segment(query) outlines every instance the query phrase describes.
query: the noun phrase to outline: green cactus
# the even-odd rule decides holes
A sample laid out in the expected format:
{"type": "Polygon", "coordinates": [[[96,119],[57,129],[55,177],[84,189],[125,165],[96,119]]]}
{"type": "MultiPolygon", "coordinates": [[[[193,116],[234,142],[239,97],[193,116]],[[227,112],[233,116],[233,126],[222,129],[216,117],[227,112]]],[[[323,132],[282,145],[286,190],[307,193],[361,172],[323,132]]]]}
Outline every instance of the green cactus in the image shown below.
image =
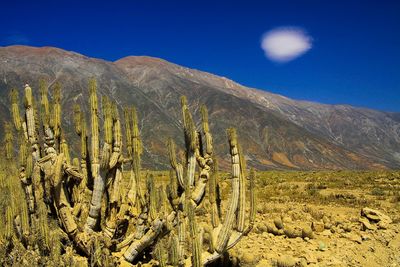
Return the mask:
{"type": "Polygon", "coordinates": [[[5,157],[7,160],[11,160],[13,157],[13,138],[12,127],[10,123],[5,123],[4,127],[5,131],[4,139],[5,153],[5,157]]]}
{"type": "MultiPolygon", "coordinates": [[[[100,124],[96,81],[92,78],[89,82],[90,102],[90,135],[86,128],[85,116],[78,104],[74,106],[74,119],[75,132],[81,137],[80,159],[74,158],[71,164],[69,147],[61,126],[61,85],[57,82],[53,91],[52,112],[49,112],[47,85],[43,79],[39,83],[41,115],[36,112],[32,88],[25,85],[25,117],[19,117],[18,96],[15,89],[10,94],[14,125],[18,131],[20,179],[8,179],[8,186],[14,197],[5,211],[6,238],[26,238],[32,233],[37,233],[43,241],[39,246],[58,259],[62,250],[60,246],[61,236],[50,231],[49,225],[62,225],[59,230],[68,236],[74,248],[65,253],[72,257],[77,251],[93,264],[111,264],[140,261],[153,246],[153,257],[158,260],[160,266],[206,265],[218,259],[250,231],[254,224],[255,210],[254,180],[255,170],[250,170],[250,214],[246,227],[246,171],[245,160],[234,129],[227,130],[232,167],[231,177],[232,193],[225,213],[220,211],[218,168],[213,149],[213,141],[206,107],[201,105],[201,131],[198,131],[185,96],[181,97],[183,130],[185,141],[184,151],[176,155],[176,146],[172,139],[167,140],[171,169],[167,191],[165,184],[159,184],[152,173],[147,172],[146,183],[142,182],[141,165],[143,146],[139,130],[138,115],[135,108],[124,108],[124,139],[118,106],[106,97],[102,97],[102,107],[103,125],[100,124]],[[211,208],[211,227],[203,227],[197,223],[196,209],[203,202],[208,191],[211,208]],[[128,165],[129,187],[125,189],[123,172],[128,165]],[[27,200],[21,204],[18,200],[23,197],[27,200]],[[90,139],[90,152],[87,145],[89,135],[90,139]],[[203,252],[204,243],[209,247],[203,252]],[[99,135],[101,126],[103,135],[99,135]],[[223,221],[220,214],[225,214],[223,221]],[[164,250],[169,246],[168,253],[164,250]]],[[[8,124],[4,141],[8,160],[12,157],[12,135],[8,124]]]]}
{"type": "Polygon", "coordinates": [[[55,138],[57,139],[60,137],[61,133],[61,84],[58,82],[57,82],[54,87],[53,91],[53,114],[54,118],[53,123],[53,129],[55,138]]]}
{"type": "Polygon", "coordinates": [[[41,107],[41,115],[43,123],[45,126],[46,128],[46,124],[48,126],[50,122],[50,109],[48,97],[48,88],[47,83],[45,79],[40,79],[39,82],[39,90],[41,97],[40,105],[41,107]]]}
{"type": "Polygon", "coordinates": [[[12,107],[11,109],[14,125],[17,131],[19,131],[21,128],[21,119],[19,107],[19,95],[17,89],[13,88],[10,92],[10,100],[12,107]]]}

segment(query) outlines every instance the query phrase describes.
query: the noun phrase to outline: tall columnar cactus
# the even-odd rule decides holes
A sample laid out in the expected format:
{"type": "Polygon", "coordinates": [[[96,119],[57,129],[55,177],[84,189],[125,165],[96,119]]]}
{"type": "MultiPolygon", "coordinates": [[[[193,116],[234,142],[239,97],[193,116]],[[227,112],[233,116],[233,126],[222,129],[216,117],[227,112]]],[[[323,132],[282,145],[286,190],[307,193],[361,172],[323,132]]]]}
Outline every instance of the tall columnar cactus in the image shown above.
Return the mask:
{"type": "MultiPolygon", "coordinates": [[[[231,174],[232,192],[227,212],[220,212],[218,167],[214,158],[213,143],[206,106],[201,106],[201,130],[197,129],[186,98],[181,98],[185,147],[184,158],[176,157],[176,145],[170,138],[168,145],[171,168],[168,188],[158,184],[152,173],[147,173],[146,182],[142,182],[141,159],[143,147],[138,124],[138,115],[134,107],[123,108],[124,123],[120,119],[118,106],[107,97],[101,97],[101,107],[104,136],[100,136],[100,116],[96,81],[92,78],[89,83],[90,123],[90,133],[86,128],[85,116],[79,105],[74,105],[74,119],[75,131],[80,137],[80,159],[74,158],[71,163],[67,142],[62,130],[61,119],[61,85],[57,83],[53,91],[52,109],[48,100],[48,87],[44,80],[39,82],[41,119],[35,109],[34,93],[29,86],[25,86],[25,116],[20,116],[17,90],[12,90],[10,95],[14,126],[18,130],[20,177],[27,202],[23,209],[11,205],[6,211],[8,228],[13,221],[21,238],[29,233],[30,228],[36,229],[44,241],[43,246],[50,250],[56,239],[46,226],[48,221],[47,211],[58,217],[62,229],[68,236],[80,254],[85,255],[91,263],[103,264],[120,264],[129,265],[145,259],[143,255],[153,248],[152,256],[157,260],[160,266],[206,265],[218,259],[252,229],[255,214],[254,185],[254,171],[250,171],[250,211],[249,222],[246,227],[246,193],[245,178],[247,174],[243,152],[240,147],[235,129],[228,129],[228,136],[232,168],[231,174]],[[204,225],[204,219],[199,220],[196,211],[205,198],[207,186],[209,190],[208,200],[211,205],[211,224],[204,225]],[[124,169],[128,170],[129,182],[128,188],[124,188],[124,169]],[[42,122],[42,131],[37,125],[42,122]],[[39,138],[43,139],[41,148],[39,138]],[[123,128],[126,135],[123,139],[123,128]]],[[[5,139],[7,158],[12,157],[12,136],[7,126],[5,139]]],[[[13,235],[10,227],[7,235],[13,235]]]]}
{"type": "Polygon", "coordinates": [[[47,83],[45,79],[40,79],[39,84],[39,89],[41,97],[40,105],[41,115],[42,120],[44,127],[48,127],[50,122],[50,107],[48,97],[48,88],[47,83]]]}
{"type": "Polygon", "coordinates": [[[12,127],[11,123],[5,123],[4,127],[5,131],[4,140],[5,153],[5,157],[7,160],[11,160],[13,157],[13,138],[12,127]]]}
{"type": "Polygon", "coordinates": [[[18,103],[19,99],[19,97],[17,89],[13,88],[10,92],[10,100],[12,108],[11,108],[13,120],[15,128],[19,131],[21,128],[21,119],[19,107],[18,103]]]}
{"type": "Polygon", "coordinates": [[[54,136],[58,141],[61,135],[61,84],[57,82],[54,87],[53,100],[52,120],[51,122],[54,134],[54,136]]]}
{"type": "Polygon", "coordinates": [[[91,79],[89,83],[90,101],[91,130],[91,170],[94,181],[94,183],[90,206],[89,213],[85,226],[87,230],[94,230],[98,221],[101,209],[101,202],[105,187],[105,178],[101,176],[100,171],[100,156],[99,123],[98,104],[97,89],[97,85],[95,79],[91,79]]]}

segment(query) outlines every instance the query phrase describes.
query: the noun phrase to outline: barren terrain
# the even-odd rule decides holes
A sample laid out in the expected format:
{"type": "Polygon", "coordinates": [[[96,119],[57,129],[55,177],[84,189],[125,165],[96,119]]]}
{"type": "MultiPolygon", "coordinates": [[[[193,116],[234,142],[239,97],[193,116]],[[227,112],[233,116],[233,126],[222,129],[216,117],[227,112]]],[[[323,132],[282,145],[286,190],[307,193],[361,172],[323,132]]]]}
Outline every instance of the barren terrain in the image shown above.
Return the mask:
{"type": "Polygon", "coordinates": [[[359,172],[343,171],[341,172],[268,172],[258,173],[257,188],[257,213],[255,228],[231,253],[231,259],[243,266],[400,266],[400,172],[359,172]],[[376,222],[361,215],[361,210],[366,207],[379,211],[388,216],[392,222],[385,225],[376,222]],[[277,229],[276,224],[283,225],[282,231],[277,229]],[[363,222],[372,229],[367,229],[363,222]],[[312,228],[312,234],[308,232],[312,228]]]}

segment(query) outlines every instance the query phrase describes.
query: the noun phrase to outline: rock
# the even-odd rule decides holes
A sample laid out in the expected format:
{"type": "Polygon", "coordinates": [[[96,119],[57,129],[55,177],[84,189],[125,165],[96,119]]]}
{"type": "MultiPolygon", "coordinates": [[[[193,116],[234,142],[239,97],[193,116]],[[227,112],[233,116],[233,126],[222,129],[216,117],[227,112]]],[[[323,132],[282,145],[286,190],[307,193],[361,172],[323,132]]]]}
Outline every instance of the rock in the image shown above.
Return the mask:
{"type": "Polygon", "coordinates": [[[266,224],[264,223],[259,223],[257,227],[258,233],[268,232],[266,231],[268,231],[267,228],[266,224]]]}
{"type": "Polygon", "coordinates": [[[324,231],[325,228],[323,223],[322,222],[318,222],[314,221],[312,224],[312,230],[316,232],[320,232],[324,231]]]}
{"type": "Polygon", "coordinates": [[[331,229],[333,225],[329,222],[328,223],[324,223],[324,228],[327,229],[331,229]]]}
{"type": "Polygon", "coordinates": [[[321,241],[320,240],[318,250],[322,251],[326,251],[327,249],[327,247],[325,243],[321,241]]]}
{"type": "Polygon", "coordinates": [[[333,233],[329,230],[324,230],[321,234],[324,236],[331,236],[332,234],[333,233]]]}
{"type": "Polygon", "coordinates": [[[295,267],[297,262],[295,258],[286,255],[281,257],[276,260],[276,266],[285,267],[295,267]]]}
{"type": "Polygon", "coordinates": [[[314,234],[313,231],[310,226],[306,226],[302,228],[302,236],[304,239],[307,238],[311,239],[314,238],[314,234]]]}
{"type": "Polygon", "coordinates": [[[351,232],[352,231],[352,227],[351,227],[350,223],[344,223],[342,226],[343,230],[346,232],[351,232]]]}
{"type": "Polygon", "coordinates": [[[360,228],[364,231],[369,230],[375,230],[377,229],[376,225],[372,225],[366,217],[361,217],[359,218],[359,222],[360,222],[362,227],[360,228]]]}
{"type": "Polygon", "coordinates": [[[353,233],[351,233],[347,235],[347,239],[348,239],[355,242],[360,244],[362,243],[362,239],[360,235],[353,233]]]}
{"type": "Polygon", "coordinates": [[[302,229],[295,227],[290,226],[286,226],[284,230],[284,234],[288,237],[291,238],[301,237],[302,235],[302,229]]]}
{"type": "Polygon", "coordinates": [[[307,260],[304,258],[300,258],[300,259],[297,264],[297,266],[302,267],[306,267],[307,265],[307,260]]]}
{"type": "Polygon", "coordinates": [[[364,207],[361,212],[361,216],[365,217],[372,223],[377,223],[378,228],[383,229],[387,229],[388,225],[393,222],[392,221],[390,217],[377,210],[372,209],[367,207],[364,207]]]}
{"type": "Polygon", "coordinates": [[[284,216],[282,219],[282,221],[284,224],[289,223],[293,222],[292,221],[292,218],[288,216],[284,216]]]}
{"type": "Polygon", "coordinates": [[[281,219],[280,218],[276,218],[275,220],[274,218],[274,225],[275,225],[277,229],[283,229],[284,225],[283,227],[283,223],[281,219]]]}
{"type": "Polygon", "coordinates": [[[366,241],[371,240],[370,236],[366,234],[361,234],[361,237],[362,241],[366,241]]]}
{"type": "Polygon", "coordinates": [[[279,231],[278,230],[274,224],[267,224],[267,229],[268,233],[270,233],[274,235],[279,235],[279,231]]]}
{"type": "Polygon", "coordinates": [[[305,255],[305,258],[308,264],[316,264],[318,261],[316,256],[312,253],[309,253],[305,255]]]}

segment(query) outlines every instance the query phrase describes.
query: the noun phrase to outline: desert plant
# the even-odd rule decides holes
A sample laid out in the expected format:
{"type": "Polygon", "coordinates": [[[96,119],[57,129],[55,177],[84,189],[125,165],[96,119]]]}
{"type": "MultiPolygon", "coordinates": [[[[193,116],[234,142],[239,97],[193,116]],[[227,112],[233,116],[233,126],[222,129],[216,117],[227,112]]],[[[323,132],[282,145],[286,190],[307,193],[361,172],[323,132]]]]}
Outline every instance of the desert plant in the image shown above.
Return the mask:
{"type": "MultiPolygon", "coordinates": [[[[19,176],[26,201],[16,210],[11,203],[7,206],[5,232],[2,236],[10,242],[19,242],[13,237],[15,231],[17,239],[25,245],[30,231],[37,232],[42,241],[43,253],[54,257],[66,259],[73,264],[81,264],[83,255],[86,259],[86,263],[95,266],[118,264],[128,265],[154,257],[160,265],[188,265],[197,266],[206,265],[217,260],[252,230],[255,214],[254,184],[255,172],[250,171],[250,210],[249,221],[246,226],[245,206],[246,202],[246,167],[235,129],[227,129],[232,167],[231,180],[232,192],[225,218],[221,218],[221,204],[218,193],[219,179],[214,157],[212,137],[208,122],[208,113],[205,106],[201,107],[202,131],[197,130],[185,97],[181,98],[185,147],[185,158],[178,162],[172,139],[168,141],[170,161],[172,169],[168,189],[157,187],[152,174],[146,175],[146,181],[142,181],[141,156],[143,150],[138,125],[137,113],[134,107],[123,108],[126,143],[122,141],[123,129],[119,114],[118,106],[106,97],[102,97],[99,109],[96,80],[91,79],[89,83],[90,121],[90,135],[87,130],[85,115],[78,106],[74,106],[74,125],[81,142],[80,159],[70,160],[69,147],[61,125],[61,86],[58,82],[53,89],[53,101],[49,101],[47,85],[44,80],[40,81],[40,113],[37,109],[31,86],[25,85],[24,116],[20,114],[17,90],[13,89],[10,94],[13,122],[19,137],[19,176]],[[211,209],[211,223],[205,223],[207,218],[200,218],[196,211],[205,198],[207,183],[209,187],[208,199],[211,209]],[[62,236],[48,230],[56,219],[60,222],[59,227],[72,245],[63,249],[56,245],[62,236]],[[129,189],[122,188],[124,169],[128,169],[129,189]],[[103,139],[100,135],[100,109],[103,117],[103,139]]],[[[11,134],[5,137],[7,158],[12,159],[11,134]]],[[[12,176],[10,190],[14,190],[16,178],[12,176]]]]}

